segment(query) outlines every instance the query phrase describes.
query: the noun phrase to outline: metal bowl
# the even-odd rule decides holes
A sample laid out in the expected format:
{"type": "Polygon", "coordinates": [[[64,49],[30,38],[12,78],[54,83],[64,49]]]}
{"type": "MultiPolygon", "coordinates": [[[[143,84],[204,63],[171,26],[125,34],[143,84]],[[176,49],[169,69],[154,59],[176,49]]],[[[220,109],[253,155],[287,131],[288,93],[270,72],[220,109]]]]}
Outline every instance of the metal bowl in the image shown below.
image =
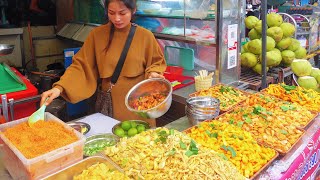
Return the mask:
{"type": "MultiPolygon", "coordinates": [[[[135,122],[137,125],[142,124],[145,126],[146,130],[151,128],[150,124],[148,122],[140,120],[126,120],[130,122],[135,122]]],[[[116,124],[112,127],[112,133],[115,134],[115,129],[118,127],[120,127],[122,122],[120,122],[116,124]]]]}
{"type": "Polygon", "coordinates": [[[112,146],[118,143],[119,141],[119,137],[113,134],[109,133],[101,133],[103,134],[99,134],[93,135],[87,138],[84,147],[84,155],[87,156],[91,156],[95,155],[101,151],[106,147],[108,146],[112,146]],[[102,150],[97,150],[97,146],[100,149],[102,150]],[[94,149],[95,151],[92,150],[94,149]],[[93,154],[90,154],[91,153],[93,154]]]}
{"type": "Polygon", "coordinates": [[[2,44],[0,44],[0,56],[7,55],[12,53],[14,49],[14,45],[2,44]]]}
{"type": "Polygon", "coordinates": [[[157,118],[161,116],[166,113],[169,109],[171,105],[172,101],[172,88],[171,84],[168,80],[160,78],[150,78],[152,79],[147,79],[137,84],[133,87],[130,90],[127,94],[125,98],[125,104],[129,111],[133,112],[144,118],[157,118]],[[152,108],[145,110],[137,110],[132,107],[130,105],[133,100],[138,98],[144,96],[151,94],[152,93],[161,93],[166,94],[166,96],[165,100],[156,106],[152,108]]]}
{"type": "Polygon", "coordinates": [[[67,123],[67,124],[76,130],[84,135],[88,133],[90,131],[91,127],[89,124],[82,122],[69,122],[71,123],[67,123]]]}

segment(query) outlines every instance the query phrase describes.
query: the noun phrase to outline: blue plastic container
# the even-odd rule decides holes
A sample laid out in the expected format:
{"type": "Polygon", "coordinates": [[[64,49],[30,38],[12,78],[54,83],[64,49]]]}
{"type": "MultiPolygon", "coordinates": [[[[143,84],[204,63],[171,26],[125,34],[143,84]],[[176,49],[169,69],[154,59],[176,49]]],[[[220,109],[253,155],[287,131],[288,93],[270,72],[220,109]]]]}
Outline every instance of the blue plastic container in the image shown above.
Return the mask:
{"type": "MultiPolygon", "coordinates": [[[[77,115],[82,114],[88,110],[88,105],[86,100],[84,100],[79,102],[75,104],[74,104],[67,102],[67,115],[69,116],[73,116],[77,115]]],[[[69,67],[72,63],[72,57],[81,49],[79,48],[70,48],[68,49],[64,49],[64,64],[65,68],[69,67]]]]}

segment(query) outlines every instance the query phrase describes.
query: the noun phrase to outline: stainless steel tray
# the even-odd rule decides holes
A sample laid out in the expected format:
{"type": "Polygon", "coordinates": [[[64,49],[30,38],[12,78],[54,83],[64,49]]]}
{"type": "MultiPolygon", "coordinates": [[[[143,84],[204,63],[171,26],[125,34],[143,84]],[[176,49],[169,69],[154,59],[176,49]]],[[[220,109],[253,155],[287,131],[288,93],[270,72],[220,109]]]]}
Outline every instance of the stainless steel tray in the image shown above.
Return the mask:
{"type": "Polygon", "coordinates": [[[110,168],[114,168],[112,169],[117,170],[122,173],[123,173],[123,170],[111,160],[110,159],[106,157],[96,156],[91,156],[76,163],[59,171],[44,178],[42,179],[47,180],[57,180],[61,179],[68,180],[72,180],[74,176],[81,174],[83,170],[87,169],[87,168],[96,163],[101,162],[99,163],[104,163],[110,165],[110,168]]]}

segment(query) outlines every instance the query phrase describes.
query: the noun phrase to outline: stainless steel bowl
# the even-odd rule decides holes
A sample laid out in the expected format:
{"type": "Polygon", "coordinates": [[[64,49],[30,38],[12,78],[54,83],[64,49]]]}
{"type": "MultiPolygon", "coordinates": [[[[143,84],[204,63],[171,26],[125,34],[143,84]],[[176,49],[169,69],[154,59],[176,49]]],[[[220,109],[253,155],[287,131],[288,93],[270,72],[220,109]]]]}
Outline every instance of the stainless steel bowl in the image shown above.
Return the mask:
{"type": "Polygon", "coordinates": [[[220,100],[212,97],[198,96],[200,97],[193,97],[186,100],[187,104],[185,109],[186,115],[187,116],[189,121],[191,125],[196,125],[202,121],[212,119],[218,116],[220,111],[220,100]]]}
{"type": "Polygon", "coordinates": [[[89,124],[82,122],[68,122],[67,124],[76,130],[84,135],[88,133],[90,131],[91,127],[89,124]]]}
{"type": "Polygon", "coordinates": [[[118,143],[120,139],[119,138],[119,137],[111,133],[103,133],[99,134],[93,135],[87,138],[85,143],[84,150],[84,155],[87,156],[92,156],[98,153],[103,150],[102,147],[112,146],[118,143]],[[93,151],[94,147],[95,149],[95,153],[93,154],[88,154],[88,153],[93,151]],[[97,150],[99,146],[101,150],[99,151],[97,150]]]}
{"type": "Polygon", "coordinates": [[[0,56],[2,56],[7,55],[12,53],[14,49],[14,45],[2,44],[0,44],[0,56]]]}
{"type": "MultiPolygon", "coordinates": [[[[140,120],[128,120],[126,121],[132,122],[132,121],[136,123],[137,125],[142,124],[145,126],[146,130],[151,128],[150,124],[148,122],[140,120]]],[[[116,124],[112,127],[112,133],[115,134],[115,129],[118,127],[120,127],[122,122],[120,122],[116,124]]]]}
{"type": "Polygon", "coordinates": [[[160,78],[150,78],[152,79],[147,79],[137,84],[133,87],[130,90],[127,94],[125,98],[125,104],[128,109],[129,110],[135,113],[144,118],[157,118],[161,116],[166,113],[169,109],[171,105],[172,101],[172,88],[171,84],[168,80],[160,78]],[[133,100],[138,98],[144,96],[151,94],[152,93],[162,93],[167,95],[167,96],[163,102],[152,108],[145,110],[137,110],[132,107],[130,105],[133,100]]]}

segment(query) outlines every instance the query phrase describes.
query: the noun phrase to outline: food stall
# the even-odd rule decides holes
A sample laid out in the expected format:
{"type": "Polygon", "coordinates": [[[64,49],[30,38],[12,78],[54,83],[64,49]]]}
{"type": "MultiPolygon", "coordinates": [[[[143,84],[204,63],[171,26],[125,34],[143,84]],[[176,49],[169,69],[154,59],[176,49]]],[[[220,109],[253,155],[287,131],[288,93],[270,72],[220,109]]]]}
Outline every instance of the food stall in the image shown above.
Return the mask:
{"type": "MultiPolygon", "coordinates": [[[[214,75],[205,70],[185,66],[183,75],[191,77],[197,72],[193,82],[186,81],[183,87],[175,84],[176,79],[170,81],[164,80],[158,81],[168,85],[163,94],[165,98],[152,108],[139,109],[134,102],[150,92],[145,92],[146,88],[138,91],[136,85],[127,95],[126,102],[127,108],[143,117],[159,118],[164,115],[175,102],[182,104],[184,116],[162,127],[152,128],[142,122],[131,120],[121,122],[99,113],[94,114],[66,123],[49,113],[46,113],[46,121],[47,125],[35,126],[37,131],[22,137],[37,137],[39,141],[43,138],[41,128],[51,125],[52,121],[59,125],[61,131],[67,134],[65,138],[49,129],[44,129],[49,136],[60,137],[59,144],[71,138],[68,142],[52,149],[48,147],[38,149],[50,149],[40,155],[29,157],[21,150],[19,138],[14,138],[19,134],[14,128],[22,124],[23,132],[32,132],[32,125],[26,123],[29,118],[25,118],[0,125],[0,159],[0,179],[86,179],[91,172],[123,179],[227,179],[315,179],[319,176],[320,166],[319,159],[320,113],[320,94],[314,90],[282,84],[274,84],[263,90],[247,90],[246,86],[241,87],[239,80],[240,73],[239,58],[236,62],[232,57],[239,56],[239,37],[234,35],[239,34],[240,10],[232,11],[241,3],[229,3],[237,1],[216,1],[216,29],[217,34],[223,30],[223,37],[230,37],[230,41],[222,42],[220,36],[206,43],[187,36],[185,31],[179,36],[156,34],[161,39],[177,40],[197,45],[206,46],[216,49],[216,67],[214,75]],[[99,139],[99,145],[92,143],[95,139],[99,139]],[[139,91],[140,95],[129,96],[139,91]],[[225,28],[236,34],[225,32],[225,28]]],[[[151,16],[157,19],[176,19],[183,20],[186,27],[186,21],[200,21],[202,17],[187,17],[185,13],[181,16],[181,11],[176,11],[173,17],[169,17],[165,14],[158,14],[169,10],[161,7],[161,11],[146,8],[138,15],[143,18],[151,16]]],[[[59,36],[63,36],[68,32],[68,28],[77,24],[76,35],[69,38],[84,40],[80,33],[86,33],[96,25],[87,24],[69,23],[60,31],[59,36]],[[77,32],[84,27],[89,28],[77,32]]],[[[205,20],[209,25],[214,18],[206,14],[205,20]]],[[[172,76],[178,77],[182,74],[173,74],[172,76]]],[[[21,149],[33,149],[25,146],[21,149]]],[[[185,47],[179,49],[190,51],[185,47]]],[[[205,63],[205,67],[212,67],[205,63]]],[[[140,83],[151,82],[147,80],[140,83]]],[[[203,62],[197,62],[203,66],[203,62]]],[[[183,84],[184,80],[178,81],[183,84]]]]}

